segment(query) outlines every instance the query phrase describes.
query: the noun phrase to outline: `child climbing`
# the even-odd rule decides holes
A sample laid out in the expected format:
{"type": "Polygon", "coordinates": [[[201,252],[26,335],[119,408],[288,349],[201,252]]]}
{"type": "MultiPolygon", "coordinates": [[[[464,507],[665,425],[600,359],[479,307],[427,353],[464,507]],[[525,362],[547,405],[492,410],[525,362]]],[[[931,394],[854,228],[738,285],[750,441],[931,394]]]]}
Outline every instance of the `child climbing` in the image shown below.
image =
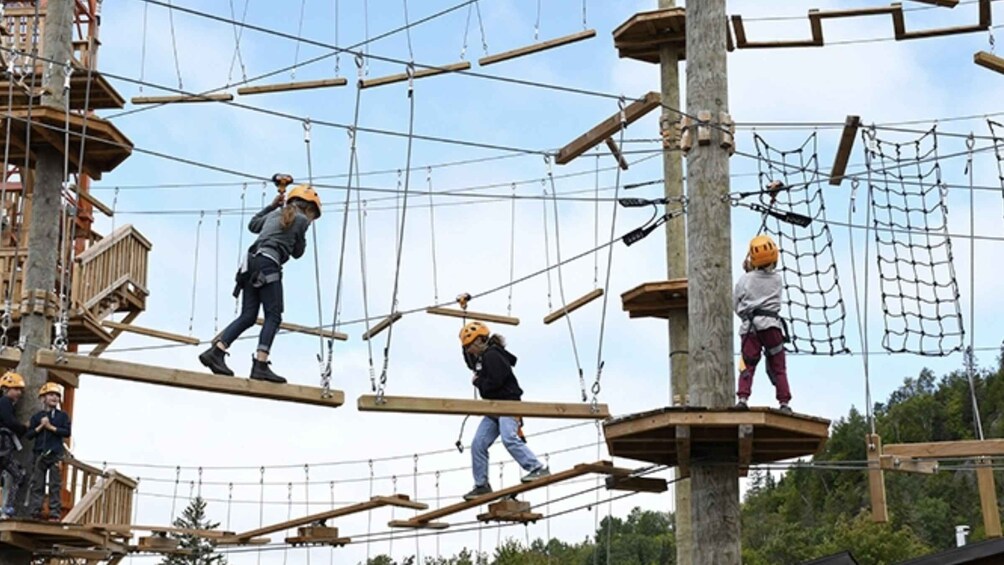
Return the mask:
{"type": "MultiPolygon", "coordinates": [[[[241,314],[225,328],[209,349],[200,354],[199,361],[214,373],[231,376],[235,373],[224,363],[227,350],[240,335],[256,323],[259,308],[264,309],[264,320],[249,378],[283,384],[287,380],[271,371],[269,359],[272,343],[281,323],[283,308],[282,267],[290,258],[299,259],[306,249],[306,231],[313,221],[321,216],[321,201],[314,189],[306,185],[293,187],[284,203],[284,195],[281,191],[271,204],[253,216],[248,225],[250,231],[259,235],[248,251],[245,263],[237,275],[234,296],[243,293],[241,314]]],[[[293,180],[289,176],[277,175],[272,179],[279,185],[277,178],[293,180]]]]}
{"type": "Polygon", "coordinates": [[[26,437],[34,440],[34,461],[32,467],[31,487],[29,493],[29,514],[36,519],[41,519],[41,510],[47,487],[49,495],[48,517],[49,521],[61,521],[61,500],[62,482],[61,463],[65,455],[64,439],[71,436],[71,423],[69,415],[59,409],[62,394],[59,385],[52,383],[47,383],[40,388],[39,395],[44,406],[30,420],[26,437]]]}
{"type": "Polygon", "coordinates": [[[6,497],[6,502],[0,514],[0,518],[5,519],[11,518],[15,515],[14,507],[24,483],[25,472],[22,466],[16,459],[17,452],[21,450],[20,437],[24,436],[27,430],[25,425],[17,421],[15,414],[15,406],[21,397],[25,387],[25,381],[20,374],[10,371],[0,377],[0,471],[5,472],[10,482],[10,492],[6,497]]]}
{"type": "MultiPolygon", "coordinates": [[[[506,350],[503,336],[491,333],[485,324],[471,321],[462,328],[460,335],[465,362],[474,372],[472,383],[479,391],[481,398],[489,400],[507,400],[520,401],[523,393],[512,370],[517,361],[516,356],[506,350]]],[[[500,435],[505,448],[518,464],[528,473],[520,480],[525,483],[550,475],[549,469],[542,464],[519,436],[519,419],[514,417],[499,417],[485,416],[479,425],[472,446],[472,468],[475,484],[475,488],[464,496],[465,501],[493,492],[488,480],[489,462],[488,449],[500,435]]]]}
{"type": "Polygon", "coordinates": [[[786,340],[786,324],[780,316],[782,281],[776,269],[779,253],[777,245],[768,235],[758,235],[751,240],[748,254],[743,264],[745,273],[738,279],[734,294],[734,310],[743,321],[740,330],[741,346],[741,360],[738,390],[738,407],[746,408],[751,391],[755,369],[761,358],[761,349],[767,356],[767,374],[775,388],[781,411],[791,413],[789,404],[791,397],[787,376],[784,344],[786,340]]]}

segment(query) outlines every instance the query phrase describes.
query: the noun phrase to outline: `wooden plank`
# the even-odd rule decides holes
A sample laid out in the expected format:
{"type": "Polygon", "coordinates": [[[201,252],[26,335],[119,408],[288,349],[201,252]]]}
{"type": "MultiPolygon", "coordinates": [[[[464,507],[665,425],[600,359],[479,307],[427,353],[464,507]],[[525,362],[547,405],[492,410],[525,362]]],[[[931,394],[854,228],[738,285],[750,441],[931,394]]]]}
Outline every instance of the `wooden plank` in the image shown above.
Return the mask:
{"type": "Polygon", "coordinates": [[[754,429],[752,425],[745,424],[738,427],[738,463],[741,476],[747,476],[749,466],[752,460],[753,450],[754,429]]]}
{"type": "Polygon", "coordinates": [[[604,433],[609,440],[677,425],[683,425],[704,428],[719,427],[723,428],[749,424],[757,427],[764,426],[805,435],[805,440],[828,438],[829,420],[800,414],[789,414],[781,413],[776,410],[762,407],[752,407],[747,410],[739,410],[731,408],[714,410],[700,409],[678,409],[669,411],[623,418],[606,423],[604,433]]]}
{"type": "Polygon", "coordinates": [[[404,495],[395,495],[390,497],[376,496],[367,501],[302,517],[240,533],[232,537],[237,540],[243,540],[275,533],[295,527],[362,512],[389,505],[420,510],[424,510],[429,507],[425,504],[414,502],[404,495]]]}
{"type": "Polygon", "coordinates": [[[477,515],[478,520],[484,522],[496,521],[500,522],[527,523],[533,523],[542,518],[543,514],[532,512],[530,503],[526,501],[520,501],[513,499],[506,499],[488,505],[488,512],[477,515]]]}
{"type": "Polygon", "coordinates": [[[913,0],[913,1],[922,3],[944,7],[949,7],[949,8],[957,6],[960,0],[913,0]]]}
{"type": "Polygon", "coordinates": [[[610,476],[605,480],[606,490],[653,493],[660,493],[668,490],[668,484],[666,479],[642,477],[624,477],[610,476]]]}
{"type": "MultiPolygon", "coordinates": [[[[469,70],[471,66],[470,62],[464,61],[439,67],[421,69],[414,72],[413,79],[418,79],[453,72],[469,70]]],[[[405,72],[371,79],[364,79],[359,81],[358,88],[368,88],[401,82],[408,80],[408,73],[405,72]]]]}
{"type": "Polygon", "coordinates": [[[526,483],[519,484],[477,497],[472,500],[459,502],[433,511],[418,515],[406,521],[394,521],[389,523],[389,527],[418,527],[422,528],[431,527],[434,520],[464,511],[494,501],[506,498],[591,473],[602,472],[606,469],[615,469],[610,463],[605,461],[600,461],[593,464],[581,464],[569,469],[526,483]]]}
{"type": "MultiPolygon", "coordinates": [[[[571,142],[560,150],[556,158],[557,163],[563,165],[568,163],[613,135],[621,129],[621,113],[616,113],[571,142]]],[[[633,123],[661,105],[661,94],[654,92],[649,92],[642,99],[631,102],[624,110],[625,121],[626,125],[633,123]]]]}
{"type": "Polygon", "coordinates": [[[415,522],[404,520],[393,520],[387,523],[389,527],[398,528],[430,529],[437,530],[445,529],[449,528],[450,524],[443,522],[415,522]]]}
{"type": "Polygon", "coordinates": [[[198,345],[201,341],[196,338],[182,335],[129,324],[125,324],[112,321],[105,321],[101,324],[108,328],[167,340],[190,345],[198,345]]]}
{"type": "Polygon", "coordinates": [[[182,103],[205,102],[225,102],[233,100],[233,95],[228,93],[215,93],[202,95],[197,94],[185,95],[145,96],[139,96],[131,98],[131,103],[135,105],[156,104],[182,103]]]}
{"type": "Polygon", "coordinates": [[[38,350],[35,363],[42,368],[54,368],[144,383],[234,395],[328,407],[337,407],[344,404],[344,392],[332,389],[329,397],[325,398],[320,388],[291,384],[278,384],[254,380],[209,374],[205,373],[69,354],[63,354],[63,362],[58,362],[56,352],[49,350],[38,350]]]}
{"type": "Polygon", "coordinates": [[[400,312],[396,312],[385,318],[372,327],[367,331],[363,333],[362,338],[364,340],[368,340],[380,333],[392,325],[392,324],[401,319],[402,315],[400,312]]]}
{"type": "Polygon", "coordinates": [[[238,95],[249,95],[292,91],[343,86],[347,84],[347,79],[343,77],[337,78],[291,82],[265,85],[251,86],[245,86],[237,89],[238,95]]]}
{"type": "Polygon", "coordinates": [[[113,217],[114,211],[109,207],[96,198],[88,192],[78,192],[79,197],[87,202],[93,207],[109,217],[113,217]]]}
{"type": "Polygon", "coordinates": [[[611,153],[617,161],[619,167],[623,170],[629,170],[629,164],[613,139],[614,138],[610,137],[605,140],[606,144],[611,153]]]}
{"type": "Polygon", "coordinates": [[[207,539],[212,539],[229,537],[233,537],[236,533],[229,531],[180,528],[170,526],[166,526],[100,523],[88,524],[88,527],[104,530],[126,536],[129,536],[132,532],[139,531],[155,533],[168,533],[185,534],[207,539]]]}
{"type": "Polygon", "coordinates": [[[294,546],[311,544],[320,545],[327,545],[335,547],[341,547],[351,543],[351,538],[345,537],[339,538],[312,536],[301,536],[300,535],[285,538],[286,543],[294,546]]]}
{"type": "Polygon", "coordinates": [[[595,413],[590,403],[563,403],[459,399],[424,397],[383,396],[383,403],[377,403],[376,395],[361,395],[357,403],[357,410],[365,412],[385,412],[454,415],[511,416],[564,419],[604,419],[610,416],[607,404],[599,404],[595,413]]]}
{"type": "Polygon", "coordinates": [[[880,437],[876,434],[870,434],[866,436],[869,470],[869,492],[873,522],[880,523],[888,523],[888,514],[886,500],[886,492],[883,471],[881,467],[880,457],[884,452],[880,437]]]}
{"type": "Polygon", "coordinates": [[[742,16],[737,14],[731,16],[732,26],[736,36],[736,47],[743,49],[770,48],[789,48],[812,47],[819,47],[824,45],[821,27],[817,24],[813,24],[811,18],[812,14],[810,10],[810,21],[811,39],[802,40],[769,41],[753,42],[749,41],[746,32],[742,16]]]}
{"type": "MultiPolygon", "coordinates": [[[[280,329],[288,331],[343,341],[348,341],[348,335],[344,333],[338,332],[328,329],[323,329],[284,322],[280,322],[280,329]]],[[[258,318],[255,323],[260,326],[264,324],[264,318],[258,318]]]]}
{"type": "Polygon", "coordinates": [[[597,288],[590,292],[566,305],[565,307],[550,313],[544,317],[544,323],[549,324],[580,308],[601,297],[604,293],[603,288],[597,288]]]}
{"type": "Polygon", "coordinates": [[[515,317],[492,314],[458,309],[454,309],[442,307],[430,307],[426,309],[426,313],[451,317],[497,323],[515,326],[519,325],[520,319],[515,317]]]}
{"type": "Polygon", "coordinates": [[[901,7],[894,5],[888,6],[883,6],[864,8],[858,8],[834,10],[821,10],[810,12],[809,15],[810,20],[833,19],[867,16],[893,14],[897,12],[901,12],[901,7]]]}
{"type": "Polygon", "coordinates": [[[883,447],[882,454],[904,457],[923,458],[945,458],[991,456],[999,456],[1004,455],[1004,439],[989,439],[985,440],[965,440],[938,442],[895,444],[890,444],[883,447]]]}
{"type": "Polygon", "coordinates": [[[985,459],[979,463],[976,473],[985,533],[988,538],[1002,537],[1000,514],[992,465],[985,459]]]}
{"type": "Polygon", "coordinates": [[[829,184],[835,186],[840,186],[844,178],[846,170],[854,145],[860,123],[860,117],[855,115],[848,115],[842,133],[832,169],[830,175],[829,184]]]}
{"type": "Polygon", "coordinates": [[[169,551],[178,549],[179,543],[179,539],[165,537],[163,536],[155,535],[153,536],[146,536],[138,538],[137,548],[142,551],[154,552],[163,551],[169,551]]]}
{"type": "Polygon", "coordinates": [[[1004,73],[1004,58],[999,57],[990,53],[981,50],[974,55],[974,62],[978,65],[983,67],[1000,73],[1004,73]]]}
{"type": "Polygon", "coordinates": [[[479,66],[487,66],[496,63],[566,45],[595,37],[596,33],[596,29],[589,29],[541,42],[483,57],[478,60],[479,66]]]}
{"type": "Polygon", "coordinates": [[[882,469],[892,471],[923,474],[933,474],[938,471],[939,465],[937,461],[924,461],[907,458],[901,458],[890,455],[880,455],[880,465],[882,469]]]}
{"type": "Polygon", "coordinates": [[[677,425],[675,428],[675,444],[677,456],[678,477],[682,478],[686,478],[690,476],[690,452],[691,444],[690,439],[691,431],[689,426],[683,425],[677,425]]]}

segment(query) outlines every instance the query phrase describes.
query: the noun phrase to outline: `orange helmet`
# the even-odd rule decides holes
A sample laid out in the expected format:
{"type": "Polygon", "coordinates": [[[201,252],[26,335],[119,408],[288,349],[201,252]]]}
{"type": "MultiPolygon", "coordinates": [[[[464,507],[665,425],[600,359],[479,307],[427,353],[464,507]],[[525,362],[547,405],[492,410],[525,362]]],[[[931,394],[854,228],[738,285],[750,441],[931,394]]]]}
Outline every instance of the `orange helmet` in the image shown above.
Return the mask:
{"type": "Polygon", "coordinates": [[[55,393],[62,397],[62,388],[56,383],[51,382],[47,382],[40,388],[39,392],[39,396],[41,397],[51,393],[55,393]]]}
{"type": "Polygon", "coordinates": [[[321,201],[318,195],[314,189],[308,185],[297,185],[291,189],[287,196],[287,201],[298,199],[311,203],[316,207],[318,218],[321,214],[321,201]]]}
{"type": "Polygon", "coordinates": [[[483,337],[487,338],[490,334],[488,327],[484,324],[476,320],[465,325],[460,332],[459,337],[463,347],[467,347],[479,337],[483,337]]]}
{"type": "Polygon", "coordinates": [[[25,380],[20,374],[12,371],[9,371],[0,378],[0,388],[25,388],[25,380]]]}
{"type": "Polygon", "coordinates": [[[749,246],[749,255],[750,265],[754,268],[761,268],[778,262],[779,252],[778,247],[772,238],[766,235],[758,235],[751,240],[749,246]]]}

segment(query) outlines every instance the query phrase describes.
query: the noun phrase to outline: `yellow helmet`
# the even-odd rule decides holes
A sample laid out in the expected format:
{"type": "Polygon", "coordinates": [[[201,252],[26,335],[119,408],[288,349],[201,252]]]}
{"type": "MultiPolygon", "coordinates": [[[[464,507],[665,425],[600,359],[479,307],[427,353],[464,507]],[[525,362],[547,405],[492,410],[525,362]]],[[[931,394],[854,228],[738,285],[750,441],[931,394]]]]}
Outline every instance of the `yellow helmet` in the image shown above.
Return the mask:
{"type": "Polygon", "coordinates": [[[51,393],[57,393],[62,399],[62,388],[56,383],[51,382],[47,382],[40,388],[39,392],[39,396],[41,397],[51,393]]]}
{"type": "Polygon", "coordinates": [[[488,328],[485,324],[477,321],[473,321],[465,325],[460,332],[459,337],[463,347],[467,347],[479,337],[487,337],[491,334],[488,328]]]}
{"type": "Polygon", "coordinates": [[[0,379],[0,388],[25,388],[25,379],[19,374],[12,371],[7,371],[0,379]]]}
{"type": "Polygon", "coordinates": [[[772,238],[766,235],[758,235],[751,240],[749,246],[749,255],[750,265],[754,268],[761,268],[778,262],[779,252],[778,247],[772,238]]]}
{"type": "Polygon", "coordinates": [[[287,196],[287,201],[298,199],[311,203],[316,207],[318,217],[321,217],[321,201],[318,195],[314,189],[308,185],[298,185],[291,189],[287,196]]]}

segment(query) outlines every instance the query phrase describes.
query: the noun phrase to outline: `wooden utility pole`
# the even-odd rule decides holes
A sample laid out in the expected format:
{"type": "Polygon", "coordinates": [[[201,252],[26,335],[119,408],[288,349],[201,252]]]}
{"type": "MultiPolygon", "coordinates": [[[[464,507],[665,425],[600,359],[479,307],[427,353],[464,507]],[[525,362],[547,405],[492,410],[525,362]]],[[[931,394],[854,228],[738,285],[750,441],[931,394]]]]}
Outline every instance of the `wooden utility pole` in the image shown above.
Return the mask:
{"type": "MultiPolygon", "coordinates": [[[[675,308],[669,315],[669,325],[671,401],[673,405],[686,404],[688,392],[687,370],[688,326],[687,311],[675,308]]],[[[662,127],[665,128],[678,121],[680,116],[672,111],[681,107],[680,94],[679,57],[678,47],[665,42],[660,48],[659,55],[661,74],[662,116],[662,127]]],[[[689,479],[681,479],[674,484],[675,502],[675,515],[676,565],[691,565],[692,541],[691,516],[691,487],[689,479]]],[[[686,224],[683,215],[670,219],[666,224],[667,279],[687,278],[686,224]]],[[[683,167],[681,151],[671,149],[663,152],[664,188],[669,207],[682,206],[683,186],[683,167]]],[[[658,8],[663,9],[675,8],[675,0],[658,0],[658,8]]]]}
{"type": "MultiPolygon", "coordinates": [[[[727,197],[729,190],[729,150],[722,148],[721,114],[728,112],[726,0],[691,0],[686,5],[687,113],[694,118],[709,115],[710,142],[703,144],[699,132],[692,132],[694,143],[687,156],[688,197],[687,230],[689,238],[688,293],[688,313],[690,325],[688,356],[689,405],[723,409],[734,404],[733,318],[731,288],[731,207],[727,197]]],[[[706,453],[692,453],[691,466],[693,549],[693,565],[740,565],[740,518],[738,473],[733,444],[724,444],[724,450],[709,448],[706,453]]]]}

